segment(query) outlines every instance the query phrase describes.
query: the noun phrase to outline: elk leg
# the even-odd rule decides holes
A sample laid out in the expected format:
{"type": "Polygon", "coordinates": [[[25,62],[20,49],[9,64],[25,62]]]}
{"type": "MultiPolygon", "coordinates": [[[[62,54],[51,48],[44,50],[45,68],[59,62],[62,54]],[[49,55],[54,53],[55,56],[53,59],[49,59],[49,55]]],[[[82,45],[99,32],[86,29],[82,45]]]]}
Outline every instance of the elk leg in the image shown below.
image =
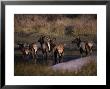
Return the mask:
{"type": "Polygon", "coordinates": [[[54,63],[57,64],[57,54],[58,53],[54,52],[54,63]]]}
{"type": "Polygon", "coordinates": [[[35,57],[35,65],[37,61],[37,60],[35,57]]]}
{"type": "Polygon", "coordinates": [[[59,55],[59,63],[63,62],[62,61],[62,55],[59,55]]]}
{"type": "Polygon", "coordinates": [[[61,57],[59,55],[58,62],[59,64],[61,61],[61,57]]]}
{"type": "Polygon", "coordinates": [[[61,57],[61,62],[59,63],[63,62],[63,57],[61,57]]]}
{"type": "Polygon", "coordinates": [[[43,52],[42,59],[42,64],[44,61],[44,54],[43,52]]]}
{"type": "Polygon", "coordinates": [[[35,64],[35,56],[32,52],[32,60],[35,64]]]}
{"type": "Polygon", "coordinates": [[[47,62],[47,52],[45,52],[46,56],[45,54],[46,64],[47,62]]]}
{"type": "Polygon", "coordinates": [[[81,47],[80,49],[81,59],[83,55],[83,51],[81,47]]]}
{"type": "Polygon", "coordinates": [[[37,62],[36,58],[36,54],[34,54],[34,61],[36,65],[36,60],[37,62]]]}
{"type": "Polygon", "coordinates": [[[38,56],[37,51],[35,57],[36,55],[36,62],[38,62],[38,56]]]}
{"type": "Polygon", "coordinates": [[[57,64],[57,58],[58,57],[54,56],[54,63],[57,64]]]}
{"type": "Polygon", "coordinates": [[[42,51],[42,62],[44,62],[44,53],[45,53],[43,49],[42,51]]]}
{"type": "Polygon", "coordinates": [[[88,50],[86,50],[86,57],[88,54],[88,50]]]}

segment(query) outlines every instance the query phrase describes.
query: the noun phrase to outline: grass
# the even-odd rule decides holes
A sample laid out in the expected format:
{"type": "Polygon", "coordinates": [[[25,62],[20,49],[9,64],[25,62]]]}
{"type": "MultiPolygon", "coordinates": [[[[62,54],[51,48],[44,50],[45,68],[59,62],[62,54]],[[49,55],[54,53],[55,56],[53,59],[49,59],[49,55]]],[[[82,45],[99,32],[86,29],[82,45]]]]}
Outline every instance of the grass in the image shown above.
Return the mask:
{"type": "Polygon", "coordinates": [[[87,76],[97,76],[97,65],[95,61],[90,61],[88,64],[83,66],[81,70],[78,71],[78,75],[87,76]]]}
{"type": "Polygon", "coordinates": [[[55,71],[50,68],[49,67],[48,65],[44,64],[37,64],[23,63],[17,63],[15,66],[15,73],[14,71],[16,77],[17,76],[96,76],[97,74],[97,67],[96,62],[92,60],[93,61],[89,61],[89,63],[88,63],[81,68],[81,69],[76,72],[72,72],[65,70],[66,71],[62,70],[59,70],[55,71]]]}
{"type": "Polygon", "coordinates": [[[15,29],[15,32],[26,32],[24,33],[31,32],[37,32],[38,34],[42,34],[54,36],[67,36],[67,34],[65,34],[65,30],[67,28],[65,27],[72,26],[71,30],[73,30],[73,35],[84,34],[95,34],[96,36],[97,26],[97,19],[92,17],[97,16],[95,15],[78,15],[77,17],[71,18],[68,17],[64,15],[60,16],[62,15],[53,15],[52,19],[54,20],[48,20],[49,15],[22,15],[16,14],[14,18],[15,20],[14,19],[15,23],[14,25],[15,29]],[[36,20],[33,20],[34,19],[36,20]]]}

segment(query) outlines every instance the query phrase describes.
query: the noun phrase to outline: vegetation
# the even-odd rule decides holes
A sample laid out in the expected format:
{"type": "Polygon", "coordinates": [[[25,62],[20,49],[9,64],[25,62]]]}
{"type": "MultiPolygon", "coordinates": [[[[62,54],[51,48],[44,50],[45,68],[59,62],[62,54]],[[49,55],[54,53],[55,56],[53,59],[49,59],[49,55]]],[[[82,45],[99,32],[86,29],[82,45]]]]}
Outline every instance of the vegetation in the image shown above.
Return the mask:
{"type": "Polygon", "coordinates": [[[59,14],[61,15],[56,14],[50,15],[44,15],[46,14],[40,15],[29,15],[15,14],[14,19],[15,25],[14,23],[15,31],[15,32],[21,36],[23,36],[24,33],[25,35],[25,33],[29,35],[30,34],[38,35],[41,34],[49,35],[53,37],[53,36],[63,38],[65,37],[66,39],[68,35],[70,37],[79,35],[83,36],[87,36],[87,38],[90,34],[90,36],[94,36],[88,38],[92,38],[98,33],[96,33],[97,29],[97,15],[93,14],[87,15],[86,14],[82,15],[78,14],[79,15],[70,15],[72,14],[63,15],[59,14]]]}
{"type": "Polygon", "coordinates": [[[45,64],[33,64],[35,65],[28,63],[17,63],[15,66],[15,76],[96,76],[97,74],[97,65],[95,61],[93,60],[90,61],[79,70],[77,71],[68,71],[64,70],[66,71],[62,70],[59,70],[55,71],[50,68],[50,67],[45,64]]]}

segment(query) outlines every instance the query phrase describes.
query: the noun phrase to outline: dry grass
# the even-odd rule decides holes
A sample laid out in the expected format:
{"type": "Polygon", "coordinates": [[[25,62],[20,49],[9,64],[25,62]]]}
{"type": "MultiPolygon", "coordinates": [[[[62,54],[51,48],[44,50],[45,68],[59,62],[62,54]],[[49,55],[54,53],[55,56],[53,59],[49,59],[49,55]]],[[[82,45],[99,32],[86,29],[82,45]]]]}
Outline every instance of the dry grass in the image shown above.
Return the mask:
{"type": "Polygon", "coordinates": [[[78,71],[78,75],[87,76],[97,76],[97,65],[95,61],[92,60],[88,62],[88,64],[83,66],[81,70],[78,71]]]}
{"type": "Polygon", "coordinates": [[[74,27],[72,28],[73,32],[72,34],[74,35],[83,34],[83,35],[86,34],[95,34],[96,36],[97,26],[97,19],[93,17],[97,16],[95,15],[78,15],[77,17],[71,18],[68,17],[64,15],[51,15],[53,16],[52,19],[54,20],[48,20],[49,16],[50,15],[15,15],[15,21],[14,19],[15,23],[14,25],[15,27],[15,32],[23,32],[27,33],[34,32],[41,34],[43,34],[53,36],[65,36],[68,34],[65,34],[65,31],[66,27],[70,26],[74,27]]]}
{"type": "Polygon", "coordinates": [[[15,66],[15,72],[14,70],[15,76],[96,76],[97,74],[97,67],[96,62],[92,60],[92,62],[91,60],[88,64],[84,65],[81,69],[76,72],[73,72],[61,70],[55,71],[51,69],[51,68],[44,64],[38,64],[34,65],[36,64],[22,63],[17,63],[15,66]]]}

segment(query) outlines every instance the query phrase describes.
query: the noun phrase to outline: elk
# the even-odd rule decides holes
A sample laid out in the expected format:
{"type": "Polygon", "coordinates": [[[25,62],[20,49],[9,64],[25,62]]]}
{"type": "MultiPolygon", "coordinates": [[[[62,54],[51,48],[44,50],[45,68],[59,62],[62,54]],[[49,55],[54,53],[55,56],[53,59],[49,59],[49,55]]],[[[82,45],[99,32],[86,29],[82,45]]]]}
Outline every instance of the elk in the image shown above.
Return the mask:
{"type": "Polygon", "coordinates": [[[18,43],[18,47],[22,54],[23,59],[25,59],[29,58],[30,52],[29,48],[22,43],[18,43]]]}
{"type": "Polygon", "coordinates": [[[38,45],[35,43],[28,44],[24,43],[25,44],[21,43],[18,43],[18,46],[20,50],[22,53],[23,59],[28,58],[26,57],[30,58],[28,57],[32,56],[32,60],[36,63],[37,60],[36,55],[37,57],[38,45]]]}
{"type": "Polygon", "coordinates": [[[38,40],[38,42],[39,42],[41,46],[41,50],[43,55],[43,60],[44,58],[44,54],[45,56],[46,62],[47,60],[48,55],[47,55],[49,51],[50,53],[50,38],[42,35],[41,36],[38,40]]]}
{"type": "Polygon", "coordinates": [[[83,41],[82,42],[79,36],[73,40],[72,43],[76,43],[78,48],[79,48],[81,56],[82,57],[85,52],[86,57],[87,55],[92,53],[93,46],[93,42],[83,41]]]}
{"type": "Polygon", "coordinates": [[[64,49],[64,45],[62,44],[58,44],[54,47],[53,51],[54,55],[54,62],[55,64],[63,62],[64,49]]]}
{"type": "Polygon", "coordinates": [[[37,58],[36,55],[37,57],[38,45],[35,43],[33,43],[29,45],[30,55],[31,53],[32,58],[36,65],[37,58]]]}

